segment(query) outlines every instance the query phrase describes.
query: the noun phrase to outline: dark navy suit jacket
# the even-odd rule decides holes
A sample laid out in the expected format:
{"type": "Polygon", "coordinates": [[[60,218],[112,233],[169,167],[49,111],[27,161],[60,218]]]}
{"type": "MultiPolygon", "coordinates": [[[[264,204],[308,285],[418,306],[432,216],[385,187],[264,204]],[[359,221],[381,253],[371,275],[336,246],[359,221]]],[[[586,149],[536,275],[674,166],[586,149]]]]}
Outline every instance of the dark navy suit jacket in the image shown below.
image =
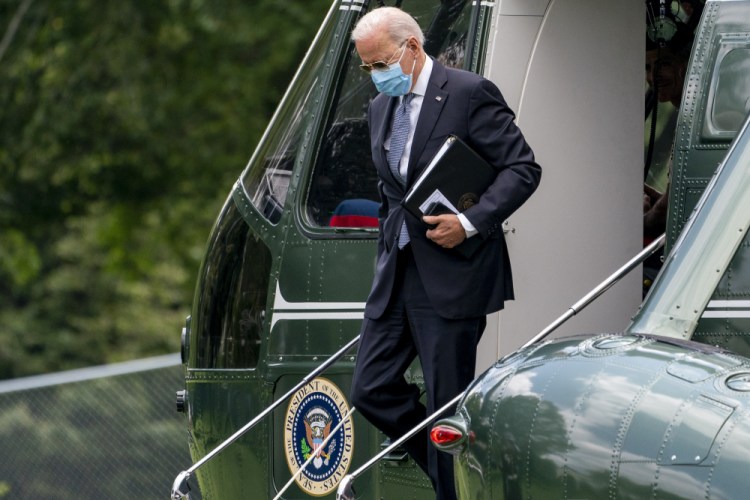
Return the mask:
{"type": "MultiPolygon", "coordinates": [[[[372,101],[368,114],[373,159],[378,173],[380,194],[378,254],[374,282],[365,308],[365,317],[377,319],[383,314],[391,296],[396,271],[397,241],[402,220],[406,222],[418,271],[432,305],[441,316],[448,318],[478,317],[502,309],[505,300],[514,298],[510,265],[501,225],[536,189],[541,177],[541,168],[535,161],[533,153],[514,121],[515,117],[496,86],[477,74],[445,67],[433,60],[433,67],[415,131],[409,161],[406,188],[393,177],[388,165],[384,145],[397,99],[380,94],[372,101]],[[426,238],[427,225],[405,211],[400,203],[406,192],[449,135],[457,135],[492,165],[498,172],[497,178],[476,204],[463,213],[480,233],[472,237],[486,240],[470,259],[455,250],[443,248],[426,238]]],[[[455,165],[459,173],[462,166],[455,165]]]]}

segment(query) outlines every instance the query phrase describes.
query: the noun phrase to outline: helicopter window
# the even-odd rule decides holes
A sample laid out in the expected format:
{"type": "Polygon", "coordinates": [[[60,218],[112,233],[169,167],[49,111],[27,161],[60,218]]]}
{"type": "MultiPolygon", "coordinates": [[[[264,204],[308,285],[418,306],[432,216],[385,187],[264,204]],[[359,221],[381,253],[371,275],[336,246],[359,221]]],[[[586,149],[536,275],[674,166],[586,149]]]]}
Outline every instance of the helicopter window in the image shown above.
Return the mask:
{"type": "Polygon", "coordinates": [[[312,124],[315,107],[309,103],[320,90],[320,79],[325,69],[323,64],[332,35],[335,23],[325,23],[319,35],[322,42],[314,44],[279,107],[277,112],[257,148],[241,178],[246,192],[256,209],[272,224],[278,223],[285,205],[293,168],[298,161],[298,156],[306,149],[301,146],[306,131],[312,124]]]}
{"type": "Polygon", "coordinates": [[[725,45],[721,48],[709,93],[709,103],[707,117],[704,124],[703,136],[707,139],[732,139],[741,126],[750,109],[750,44],[744,43],[740,46],[737,44],[725,45]]]}
{"type": "Polygon", "coordinates": [[[255,368],[258,362],[260,349],[263,313],[265,309],[271,264],[271,256],[268,249],[247,226],[231,198],[225,207],[211,236],[201,273],[197,299],[191,324],[192,335],[195,339],[196,353],[195,367],[204,369],[225,368],[255,368]]]}
{"type": "MultiPolygon", "coordinates": [[[[312,176],[307,201],[307,212],[312,223],[320,227],[377,227],[377,215],[379,203],[376,171],[371,159],[370,139],[366,116],[369,103],[377,94],[369,75],[359,69],[360,60],[352,43],[346,57],[346,65],[335,99],[318,158],[312,176]]],[[[435,0],[405,0],[400,6],[417,19],[425,33],[425,51],[446,65],[463,68],[465,49],[471,18],[471,3],[467,0],[442,1],[437,7],[435,0]]]]}

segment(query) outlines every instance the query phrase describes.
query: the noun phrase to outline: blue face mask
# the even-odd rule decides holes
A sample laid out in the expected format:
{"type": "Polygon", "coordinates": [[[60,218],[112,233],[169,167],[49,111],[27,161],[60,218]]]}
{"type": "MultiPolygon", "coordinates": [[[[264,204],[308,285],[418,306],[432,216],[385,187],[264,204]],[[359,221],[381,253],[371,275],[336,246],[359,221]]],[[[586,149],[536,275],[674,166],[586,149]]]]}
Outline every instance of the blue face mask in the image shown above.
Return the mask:
{"type": "Polygon", "coordinates": [[[400,63],[402,56],[393,64],[389,65],[389,69],[381,71],[373,70],[371,73],[372,80],[378,91],[392,97],[402,96],[409,92],[412,86],[412,76],[416,63],[415,58],[412,70],[412,74],[406,75],[401,68],[400,63]]]}

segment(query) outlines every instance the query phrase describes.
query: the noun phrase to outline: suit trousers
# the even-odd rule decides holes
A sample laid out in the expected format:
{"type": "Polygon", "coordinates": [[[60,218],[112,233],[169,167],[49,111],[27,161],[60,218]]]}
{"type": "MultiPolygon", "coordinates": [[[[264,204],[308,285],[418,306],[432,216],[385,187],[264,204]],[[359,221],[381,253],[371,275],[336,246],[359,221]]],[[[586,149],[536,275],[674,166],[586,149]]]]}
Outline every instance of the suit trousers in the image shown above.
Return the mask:
{"type": "MultiPolygon", "coordinates": [[[[466,388],[474,377],[477,345],[486,325],[486,316],[458,320],[442,318],[430,303],[419,275],[410,244],[398,254],[397,275],[388,307],[379,319],[364,318],[352,386],[351,400],[356,409],[386,435],[395,440],[410,430],[466,388]],[[426,407],[420,400],[420,391],[416,385],[407,383],[404,373],[417,355],[423,370],[426,395],[426,407]]],[[[415,461],[429,476],[439,500],[456,499],[452,455],[438,451],[429,441],[429,425],[404,444],[405,448],[415,461]]]]}

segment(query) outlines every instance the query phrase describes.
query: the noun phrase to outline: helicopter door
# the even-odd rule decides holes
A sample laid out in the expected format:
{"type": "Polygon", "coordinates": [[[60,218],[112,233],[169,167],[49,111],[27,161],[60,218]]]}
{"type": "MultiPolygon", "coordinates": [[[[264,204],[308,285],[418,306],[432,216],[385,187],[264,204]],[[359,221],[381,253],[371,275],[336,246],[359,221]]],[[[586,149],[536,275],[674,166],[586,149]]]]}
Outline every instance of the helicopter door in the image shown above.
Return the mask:
{"type": "MultiPolygon", "coordinates": [[[[372,282],[376,251],[378,194],[376,173],[370,157],[370,143],[366,117],[368,105],[377,93],[368,75],[359,69],[360,60],[349,37],[353,25],[362,13],[357,2],[343,2],[327,36],[319,39],[311,51],[332,54],[319,60],[318,77],[313,88],[326,90],[319,97],[318,121],[304,133],[317,145],[306,145],[310,156],[294,161],[285,204],[279,215],[279,225],[285,227],[272,311],[268,347],[269,379],[273,381],[274,399],[285,393],[318,364],[359,334],[365,301],[372,282]]],[[[271,490],[279,491],[314,449],[314,444],[342,419],[349,407],[348,397],[356,350],[294,396],[285,411],[274,414],[271,446],[273,450],[271,490]]],[[[477,47],[479,21],[488,22],[491,8],[468,0],[403,0],[399,6],[416,17],[425,33],[425,51],[447,65],[476,71],[481,61],[477,47]]],[[[304,498],[308,495],[332,495],[347,470],[353,470],[378,452],[386,438],[356,413],[353,427],[334,437],[285,494],[283,498],[304,498]]],[[[434,498],[429,479],[402,453],[395,453],[361,479],[357,490],[366,495],[387,498],[434,498]]],[[[421,384],[421,371],[416,363],[407,375],[413,383],[421,384]]],[[[269,201],[269,215],[278,212],[269,187],[262,193],[269,201]]]]}

